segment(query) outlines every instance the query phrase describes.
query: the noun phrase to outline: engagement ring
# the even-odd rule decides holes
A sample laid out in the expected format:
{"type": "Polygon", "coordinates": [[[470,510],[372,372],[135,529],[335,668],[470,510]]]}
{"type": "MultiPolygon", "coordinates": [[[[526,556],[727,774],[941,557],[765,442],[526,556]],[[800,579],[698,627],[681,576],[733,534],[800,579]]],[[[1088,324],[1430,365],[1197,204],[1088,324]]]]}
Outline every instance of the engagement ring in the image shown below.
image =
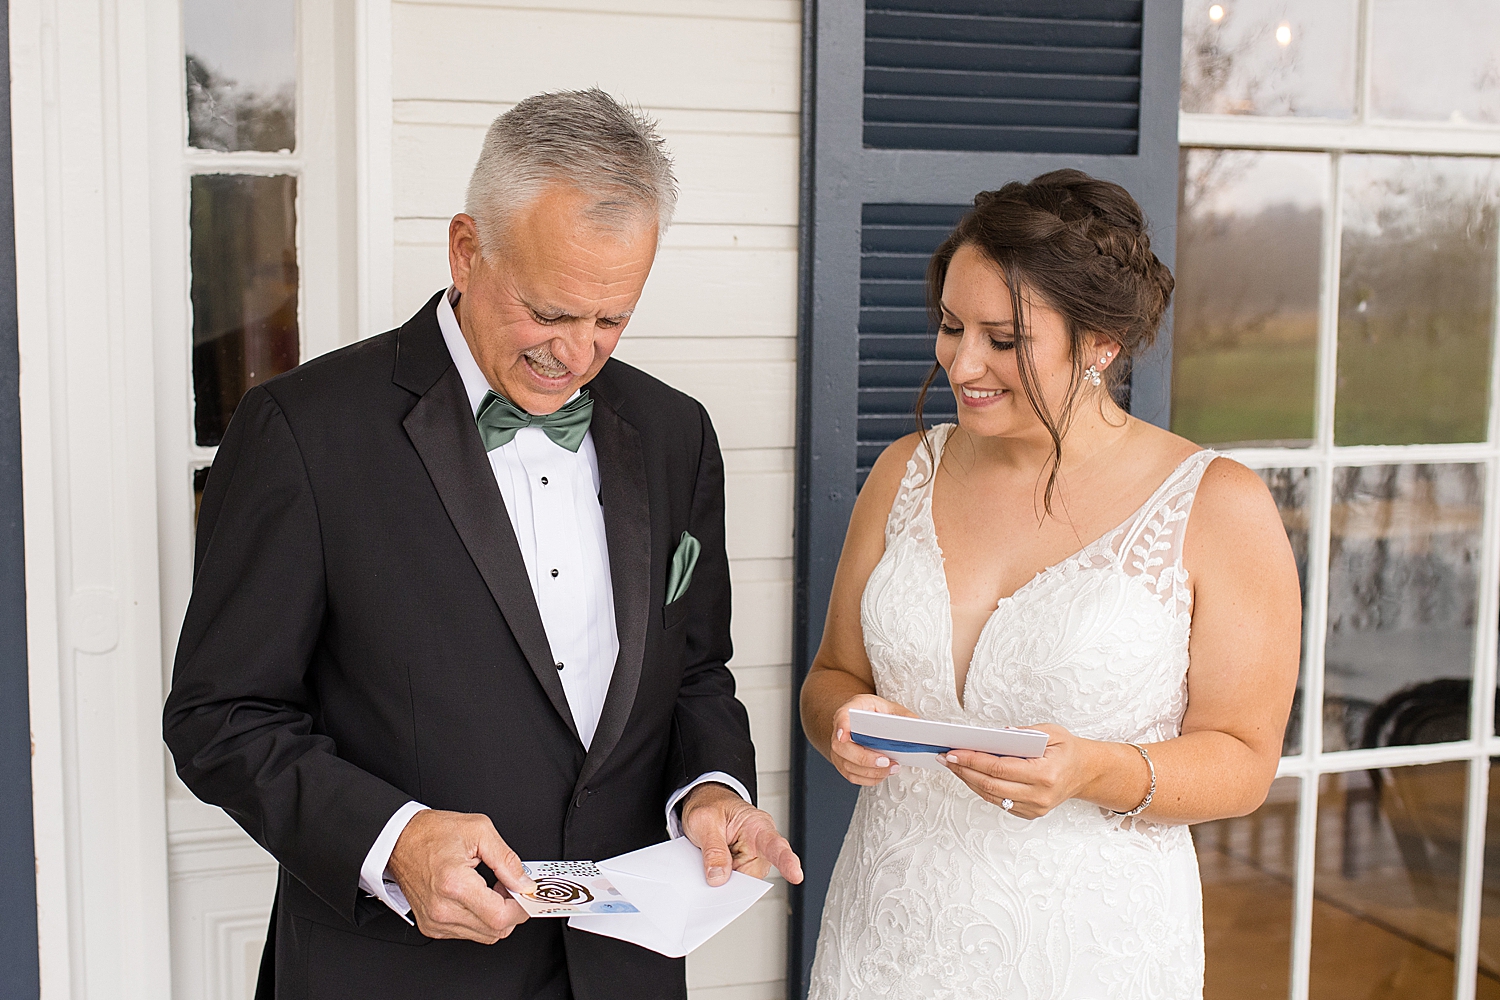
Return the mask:
{"type": "Polygon", "coordinates": [[[1011,810],[1014,804],[1013,800],[1009,798],[1003,798],[1000,803],[1000,807],[1004,810],[1008,812],[1011,810]]]}

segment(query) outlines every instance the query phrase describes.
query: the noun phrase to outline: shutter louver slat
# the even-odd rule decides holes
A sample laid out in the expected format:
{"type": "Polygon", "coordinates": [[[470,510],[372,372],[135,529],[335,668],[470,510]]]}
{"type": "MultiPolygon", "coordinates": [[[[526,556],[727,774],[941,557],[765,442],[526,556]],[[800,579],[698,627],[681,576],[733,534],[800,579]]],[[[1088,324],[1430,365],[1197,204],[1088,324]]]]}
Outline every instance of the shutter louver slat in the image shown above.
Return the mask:
{"type": "Polygon", "coordinates": [[[1116,129],[1134,132],[1138,118],[1138,106],[1132,103],[1112,103],[1081,101],[1049,101],[1030,99],[978,99],[961,97],[908,95],[899,97],[875,96],[864,98],[865,121],[924,122],[934,124],[984,125],[997,120],[1020,126],[1079,127],[1089,129],[1116,129]]]}
{"type": "MultiPolygon", "coordinates": [[[[925,277],[928,260],[970,206],[963,205],[866,204],[862,209],[856,452],[858,486],[862,486],[874,462],[889,444],[914,430],[912,415],[919,388],[933,362],[933,342],[925,305],[925,277]]],[[[941,372],[927,395],[926,411],[929,425],[956,419],[956,404],[945,377],[941,372]]]]}
{"type": "Polygon", "coordinates": [[[962,71],[947,69],[896,67],[867,67],[865,71],[865,97],[948,96],[963,98],[1036,99],[1056,99],[1065,93],[1071,100],[1122,103],[1133,103],[1139,95],[1139,80],[1133,76],[1118,78],[1061,74],[962,71]]]}
{"type": "Polygon", "coordinates": [[[968,0],[867,0],[865,21],[864,144],[868,148],[1111,155],[1132,155],[1138,150],[1142,25],[1142,3],[1122,0],[1097,0],[1061,5],[1040,2],[979,3],[968,0]]]}
{"type": "Polygon", "coordinates": [[[916,38],[965,42],[992,42],[1004,44],[1053,45],[1070,47],[1091,46],[1110,49],[1139,47],[1141,32],[1140,24],[1130,21],[1091,21],[1066,19],[1053,16],[1027,18],[945,13],[920,13],[882,9],[871,6],[866,12],[866,38],[916,38]]]}

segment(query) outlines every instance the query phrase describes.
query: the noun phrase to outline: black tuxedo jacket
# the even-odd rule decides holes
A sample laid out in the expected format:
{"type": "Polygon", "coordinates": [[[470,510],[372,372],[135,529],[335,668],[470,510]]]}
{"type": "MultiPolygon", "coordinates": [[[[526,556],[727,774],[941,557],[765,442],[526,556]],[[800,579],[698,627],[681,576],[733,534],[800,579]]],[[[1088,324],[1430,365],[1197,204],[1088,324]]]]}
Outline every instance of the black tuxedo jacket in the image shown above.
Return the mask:
{"type": "Polygon", "coordinates": [[[260,993],[285,1000],[351,998],[661,997],[685,995],[682,963],[612,939],[566,929],[562,920],[534,919],[494,946],[428,939],[358,888],[360,865],[388,818],[409,799],[442,809],[486,814],[523,860],[603,859],[666,839],[664,804],[672,791],[706,771],[724,770],[754,790],[755,769],[747,719],[728,669],[730,592],[724,537],[722,458],[709,419],[697,401],[614,359],[589,384],[620,650],[596,735],[587,753],[576,733],[514,533],[473,419],[468,398],[438,328],[435,298],[401,328],[315,360],[249,391],[238,407],[208,478],[199,515],[194,589],[181,634],[163,728],[180,776],[201,799],[222,807],[282,865],[260,993]],[[688,592],[666,606],[670,556],[684,530],[703,546],[688,592]]]}

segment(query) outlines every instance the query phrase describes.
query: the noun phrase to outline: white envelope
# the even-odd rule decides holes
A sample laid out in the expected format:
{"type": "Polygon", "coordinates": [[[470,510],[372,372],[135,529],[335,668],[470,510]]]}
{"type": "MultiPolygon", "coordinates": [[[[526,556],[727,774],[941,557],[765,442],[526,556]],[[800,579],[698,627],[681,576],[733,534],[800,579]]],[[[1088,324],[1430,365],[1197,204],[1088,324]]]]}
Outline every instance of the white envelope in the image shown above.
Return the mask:
{"type": "MultiPolygon", "coordinates": [[[[1015,728],[993,729],[852,709],[848,712],[852,733],[903,743],[973,750],[997,755],[1030,758],[1043,757],[1048,739],[1047,733],[1037,730],[1015,728]]],[[[943,769],[935,753],[881,748],[881,752],[891,759],[904,765],[933,769],[943,769]]]]}
{"type": "Polygon", "coordinates": [[[744,913],[772,887],[769,882],[733,871],[727,884],[710,888],[704,877],[701,851],[686,838],[679,838],[597,863],[613,884],[641,911],[635,914],[584,915],[567,918],[570,927],[630,942],[673,958],[684,957],[744,913]]]}

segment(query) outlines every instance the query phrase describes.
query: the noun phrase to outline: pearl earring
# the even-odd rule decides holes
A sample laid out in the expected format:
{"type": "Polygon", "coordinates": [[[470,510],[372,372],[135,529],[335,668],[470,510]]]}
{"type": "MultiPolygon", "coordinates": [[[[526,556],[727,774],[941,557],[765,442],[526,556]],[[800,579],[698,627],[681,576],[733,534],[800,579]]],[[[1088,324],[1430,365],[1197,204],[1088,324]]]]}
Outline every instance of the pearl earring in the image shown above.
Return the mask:
{"type": "Polygon", "coordinates": [[[1098,366],[1103,366],[1107,365],[1109,359],[1113,357],[1113,352],[1106,351],[1104,357],[1100,358],[1096,365],[1092,364],[1087,368],[1083,374],[1084,380],[1095,387],[1101,386],[1102,381],[1101,372],[1098,366]]]}

